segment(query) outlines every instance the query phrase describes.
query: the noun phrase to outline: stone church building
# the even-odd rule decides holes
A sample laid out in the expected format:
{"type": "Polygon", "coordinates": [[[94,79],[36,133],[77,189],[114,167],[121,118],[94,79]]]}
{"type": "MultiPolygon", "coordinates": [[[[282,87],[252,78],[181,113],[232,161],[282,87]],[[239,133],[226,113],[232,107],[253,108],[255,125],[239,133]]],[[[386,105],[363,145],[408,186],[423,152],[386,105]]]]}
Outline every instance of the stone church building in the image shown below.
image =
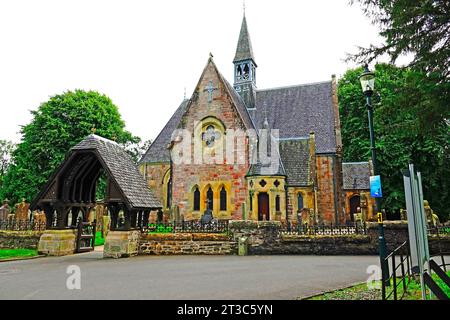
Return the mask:
{"type": "Polygon", "coordinates": [[[371,207],[366,200],[361,201],[361,193],[366,193],[369,188],[370,167],[368,162],[342,163],[342,145],[338,103],[336,78],[321,82],[261,90],[257,89],[257,64],[252,48],[246,20],[244,15],[233,62],[234,78],[232,86],[220,73],[211,55],[191,97],[182,102],[140,161],[139,168],[153,193],[163,203],[163,220],[183,219],[187,220],[198,219],[210,208],[216,219],[286,220],[308,222],[342,224],[353,220],[353,214],[359,211],[361,206],[367,206],[371,215],[371,207]],[[271,171],[259,156],[253,157],[254,152],[265,149],[275,165],[271,171]],[[200,156],[186,157],[189,150],[199,151],[200,156]],[[244,136],[233,135],[237,132],[245,132],[244,136]],[[181,155],[185,161],[179,161],[181,155]]]}

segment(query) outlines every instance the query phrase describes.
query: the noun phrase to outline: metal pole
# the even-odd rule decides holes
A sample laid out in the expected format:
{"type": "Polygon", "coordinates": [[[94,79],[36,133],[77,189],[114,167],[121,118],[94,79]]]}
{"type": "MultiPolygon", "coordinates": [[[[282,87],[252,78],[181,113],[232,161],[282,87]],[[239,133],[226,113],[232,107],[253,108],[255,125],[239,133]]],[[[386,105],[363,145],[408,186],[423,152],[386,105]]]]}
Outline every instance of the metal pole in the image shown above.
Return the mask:
{"type": "MultiPolygon", "coordinates": [[[[382,271],[382,277],[384,281],[389,281],[389,271],[387,262],[385,260],[387,253],[386,243],[384,233],[383,219],[378,218],[379,242],[379,246],[380,264],[382,271]]],[[[366,97],[368,113],[368,117],[370,136],[370,146],[372,159],[373,173],[374,175],[378,175],[378,170],[376,156],[375,139],[373,123],[373,107],[371,101],[371,95],[367,95],[366,97]]],[[[381,198],[375,198],[376,202],[376,208],[375,208],[377,215],[382,217],[381,212],[381,198]]],[[[386,285],[390,285],[387,282],[386,285]]]]}

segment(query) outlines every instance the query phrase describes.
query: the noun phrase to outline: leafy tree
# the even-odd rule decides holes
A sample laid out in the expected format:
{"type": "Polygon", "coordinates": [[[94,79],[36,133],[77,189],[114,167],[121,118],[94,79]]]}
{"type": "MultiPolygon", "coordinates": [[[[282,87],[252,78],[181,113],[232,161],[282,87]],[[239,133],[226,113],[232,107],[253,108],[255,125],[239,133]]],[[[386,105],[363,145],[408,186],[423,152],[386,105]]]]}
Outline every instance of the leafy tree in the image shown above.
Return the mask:
{"type": "Polygon", "coordinates": [[[2,186],[3,178],[12,162],[11,155],[15,148],[15,144],[13,142],[5,140],[0,140],[0,187],[2,186]]]}
{"type": "Polygon", "coordinates": [[[135,163],[137,163],[143,156],[150,146],[152,142],[152,140],[145,140],[147,141],[129,142],[124,145],[125,150],[130,154],[135,163]]]}
{"type": "Polygon", "coordinates": [[[426,73],[434,73],[447,80],[450,74],[450,1],[444,0],[351,0],[351,3],[357,2],[361,4],[365,15],[372,19],[372,22],[380,28],[379,34],[385,39],[385,43],[381,45],[372,45],[368,48],[360,48],[359,53],[348,57],[361,63],[365,62],[369,63],[381,56],[387,54],[393,63],[402,55],[413,54],[413,61],[408,65],[426,73]]]}
{"type": "Polygon", "coordinates": [[[109,98],[94,91],[75,90],[51,97],[49,101],[44,103],[36,110],[31,112],[33,116],[32,121],[21,128],[22,140],[13,153],[14,163],[9,169],[5,176],[3,186],[0,190],[0,198],[8,197],[14,203],[24,197],[29,202],[35,197],[40,189],[46,182],[52,173],[63,160],[68,151],[75,145],[92,132],[103,137],[114,140],[121,144],[137,143],[141,140],[124,129],[125,124],[120,115],[117,108],[109,98]]]}
{"type": "Polygon", "coordinates": [[[450,73],[450,2],[445,0],[417,0],[413,1],[407,0],[351,0],[351,3],[360,2],[364,12],[380,30],[379,34],[386,40],[382,45],[372,45],[367,48],[359,48],[359,52],[348,56],[347,60],[352,60],[362,64],[371,62],[385,55],[390,57],[391,63],[395,63],[401,55],[411,55],[413,59],[406,67],[411,70],[419,71],[416,76],[410,72],[411,82],[415,76],[417,85],[435,86],[430,90],[420,90],[420,100],[425,103],[411,104],[410,100],[418,96],[414,85],[410,86],[410,96],[404,95],[405,103],[396,105],[396,108],[405,109],[404,112],[413,114],[419,120],[417,124],[424,132],[429,130],[428,134],[435,134],[435,124],[440,122],[443,117],[448,119],[449,114],[448,101],[450,101],[450,90],[448,84],[450,73]],[[426,103],[437,99],[448,103],[426,103]],[[422,79],[427,80],[422,83],[422,79]]]}
{"type": "MultiPolygon", "coordinates": [[[[429,117],[431,130],[422,128],[421,121],[416,115],[416,110],[422,109],[425,114],[428,108],[439,108],[448,103],[445,98],[439,95],[444,89],[436,83],[440,80],[410,69],[399,68],[388,64],[379,64],[375,66],[376,84],[376,95],[374,99],[374,125],[376,142],[378,166],[382,177],[383,189],[383,206],[392,211],[405,207],[402,171],[412,162],[422,174],[425,199],[429,200],[432,207],[442,218],[446,219],[449,213],[450,203],[449,191],[450,187],[450,171],[449,126],[444,115],[439,118],[429,117]]],[[[360,86],[358,77],[363,72],[362,68],[349,70],[339,81],[338,94],[339,98],[344,157],[344,161],[370,160],[370,146],[367,113],[364,97],[360,86]]]]}

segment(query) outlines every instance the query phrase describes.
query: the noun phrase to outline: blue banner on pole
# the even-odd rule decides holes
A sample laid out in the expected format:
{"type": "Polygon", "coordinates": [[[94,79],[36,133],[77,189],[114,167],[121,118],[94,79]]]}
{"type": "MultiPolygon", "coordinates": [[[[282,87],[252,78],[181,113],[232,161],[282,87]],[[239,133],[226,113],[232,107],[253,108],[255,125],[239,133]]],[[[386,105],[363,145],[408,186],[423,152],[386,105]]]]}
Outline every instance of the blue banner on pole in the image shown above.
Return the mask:
{"type": "Polygon", "coordinates": [[[382,196],[381,178],[380,177],[379,175],[375,176],[370,176],[370,189],[371,197],[376,198],[381,198],[382,196]]]}

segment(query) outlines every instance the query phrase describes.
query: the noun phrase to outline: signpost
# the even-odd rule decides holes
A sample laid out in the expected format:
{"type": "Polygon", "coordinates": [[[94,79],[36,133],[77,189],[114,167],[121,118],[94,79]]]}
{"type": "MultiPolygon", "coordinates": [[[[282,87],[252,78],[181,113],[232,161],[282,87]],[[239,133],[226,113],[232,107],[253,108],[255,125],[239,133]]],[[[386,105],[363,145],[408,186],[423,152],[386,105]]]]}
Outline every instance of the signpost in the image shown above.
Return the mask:
{"type": "Polygon", "coordinates": [[[427,230],[427,225],[423,202],[423,197],[421,177],[421,172],[415,173],[413,164],[409,164],[409,169],[404,172],[403,177],[407,212],[409,240],[412,265],[412,271],[415,273],[419,273],[421,283],[422,299],[426,301],[426,293],[424,279],[424,264],[427,263],[428,271],[430,258],[428,243],[427,230]]]}
{"type": "Polygon", "coordinates": [[[375,175],[377,176],[370,176],[370,187],[371,197],[376,198],[382,198],[382,193],[381,180],[380,175],[375,175]]]}

